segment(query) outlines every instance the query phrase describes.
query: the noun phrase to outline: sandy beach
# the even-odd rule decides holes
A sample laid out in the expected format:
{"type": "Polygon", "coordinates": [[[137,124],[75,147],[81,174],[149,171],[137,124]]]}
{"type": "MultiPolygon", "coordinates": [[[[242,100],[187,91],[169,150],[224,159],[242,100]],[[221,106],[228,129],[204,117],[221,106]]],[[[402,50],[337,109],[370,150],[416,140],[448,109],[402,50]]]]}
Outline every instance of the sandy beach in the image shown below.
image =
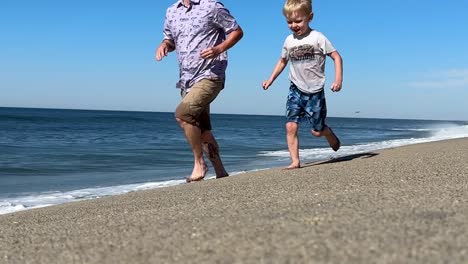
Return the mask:
{"type": "Polygon", "coordinates": [[[303,169],[287,171],[275,169],[239,175],[227,178],[146,191],[24,211],[0,216],[0,263],[468,263],[468,138],[444,141],[414,145],[345,157],[329,161],[305,164],[303,169]]]}

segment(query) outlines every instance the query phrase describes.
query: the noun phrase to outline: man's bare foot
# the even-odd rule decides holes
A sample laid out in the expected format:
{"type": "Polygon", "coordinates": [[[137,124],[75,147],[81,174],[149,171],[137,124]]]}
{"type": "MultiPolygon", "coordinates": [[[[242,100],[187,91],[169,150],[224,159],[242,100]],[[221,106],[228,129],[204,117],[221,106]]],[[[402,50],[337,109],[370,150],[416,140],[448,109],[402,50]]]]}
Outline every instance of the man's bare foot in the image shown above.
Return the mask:
{"type": "Polygon", "coordinates": [[[193,178],[190,176],[191,177],[187,177],[186,180],[187,183],[200,181],[204,179],[204,176],[197,178],[193,178]]]}
{"type": "Polygon", "coordinates": [[[300,165],[301,164],[293,164],[295,163],[291,164],[287,167],[283,168],[283,170],[289,170],[301,168],[300,165]]]}
{"type": "Polygon", "coordinates": [[[216,175],[216,179],[227,177],[230,175],[227,173],[224,174],[216,175]]]}
{"type": "Polygon", "coordinates": [[[193,169],[192,174],[191,176],[186,178],[186,182],[188,183],[192,182],[199,181],[203,180],[208,170],[208,166],[207,168],[205,164],[205,166],[203,166],[196,168],[193,169]]]}

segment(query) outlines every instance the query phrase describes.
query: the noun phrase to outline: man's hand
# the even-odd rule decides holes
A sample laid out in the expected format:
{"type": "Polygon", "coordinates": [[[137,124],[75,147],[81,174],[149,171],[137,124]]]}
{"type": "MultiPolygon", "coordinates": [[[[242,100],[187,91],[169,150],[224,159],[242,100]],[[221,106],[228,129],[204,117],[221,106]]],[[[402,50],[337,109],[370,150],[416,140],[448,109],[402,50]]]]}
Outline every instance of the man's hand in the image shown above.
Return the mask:
{"type": "Polygon", "coordinates": [[[174,49],[174,48],[173,44],[168,42],[168,40],[164,40],[160,45],[156,51],[156,52],[155,56],[157,61],[161,61],[163,57],[167,56],[169,52],[173,51],[174,49]]]}
{"type": "Polygon", "coordinates": [[[206,48],[208,49],[203,50],[200,54],[200,56],[204,59],[209,59],[216,58],[219,54],[223,53],[222,52],[220,48],[216,46],[217,47],[206,48]]]}

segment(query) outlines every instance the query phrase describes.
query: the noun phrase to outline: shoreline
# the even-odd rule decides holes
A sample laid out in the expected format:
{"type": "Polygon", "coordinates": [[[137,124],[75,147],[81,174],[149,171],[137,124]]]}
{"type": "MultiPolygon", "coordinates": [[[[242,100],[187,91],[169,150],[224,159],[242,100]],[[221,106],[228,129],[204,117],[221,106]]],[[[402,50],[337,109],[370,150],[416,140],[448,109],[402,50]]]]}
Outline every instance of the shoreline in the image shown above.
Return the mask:
{"type": "MultiPolygon", "coordinates": [[[[148,190],[170,187],[185,184],[185,178],[182,176],[164,181],[160,181],[133,183],[122,185],[95,187],[65,191],[39,192],[26,196],[13,196],[0,201],[2,208],[0,206],[0,215],[2,215],[40,208],[88,200],[98,199],[111,196],[121,195],[137,191],[148,190]],[[45,202],[41,202],[44,198],[45,202]]],[[[346,147],[356,148],[357,145],[343,147],[339,153],[332,152],[328,155],[318,154],[319,158],[311,159],[307,162],[303,162],[303,164],[320,163],[332,159],[339,160],[369,152],[373,152],[405,146],[424,143],[463,138],[459,136],[453,137],[448,137],[433,137],[410,139],[400,139],[378,142],[383,145],[379,146],[374,143],[359,145],[358,149],[344,150],[346,147]]],[[[235,176],[243,174],[282,168],[288,165],[290,161],[286,161],[283,166],[278,166],[271,163],[270,166],[247,170],[230,172],[231,176],[235,176]]],[[[206,180],[215,179],[215,175],[207,175],[206,180]]]]}
{"type": "Polygon", "coordinates": [[[297,262],[340,263],[444,263],[466,263],[468,256],[466,248],[468,241],[468,182],[468,138],[462,138],[410,145],[341,157],[331,160],[306,163],[302,169],[285,171],[277,168],[239,174],[234,177],[148,190],[22,211],[0,215],[0,258],[7,263],[142,263],[165,262],[175,263],[208,262],[263,262],[274,263],[297,262]]]}

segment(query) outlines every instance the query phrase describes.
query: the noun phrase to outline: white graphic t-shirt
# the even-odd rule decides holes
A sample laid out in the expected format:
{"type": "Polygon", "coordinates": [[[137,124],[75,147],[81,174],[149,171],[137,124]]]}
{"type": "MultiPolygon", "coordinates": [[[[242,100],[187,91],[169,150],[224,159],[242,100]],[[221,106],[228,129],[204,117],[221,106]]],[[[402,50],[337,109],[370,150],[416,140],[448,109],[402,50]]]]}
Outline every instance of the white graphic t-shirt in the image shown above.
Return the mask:
{"type": "Polygon", "coordinates": [[[325,82],[325,64],[326,56],[336,50],[331,43],[322,33],[315,30],[311,30],[310,33],[304,36],[297,36],[292,34],[287,37],[284,43],[281,56],[289,61],[290,67],[289,79],[303,92],[308,93],[315,93],[320,91],[323,89],[325,82]]]}

